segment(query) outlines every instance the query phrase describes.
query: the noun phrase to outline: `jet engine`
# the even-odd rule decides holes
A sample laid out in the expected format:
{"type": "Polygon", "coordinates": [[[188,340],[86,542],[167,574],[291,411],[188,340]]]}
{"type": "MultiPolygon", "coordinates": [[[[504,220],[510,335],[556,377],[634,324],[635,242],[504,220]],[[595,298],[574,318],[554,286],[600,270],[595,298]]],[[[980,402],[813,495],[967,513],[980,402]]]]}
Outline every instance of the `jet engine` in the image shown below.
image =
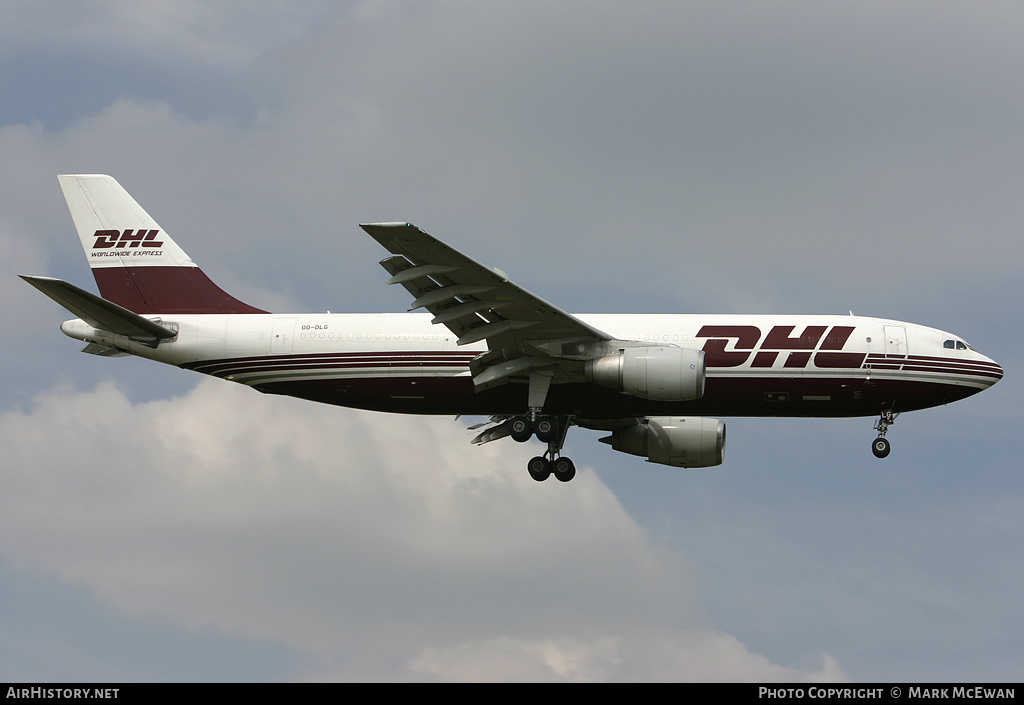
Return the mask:
{"type": "Polygon", "coordinates": [[[676,467],[694,468],[715,466],[723,463],[725,442],[725,424],[717,419],[698,417],[651,417],[642,419],[639,423],[614,431],[612,435],[599,440],[612,446],[614,450],[644,457],[650,462],[676,467]]]}
{"type": "Polygon", "coordinates": [[[656,401],[685,401],[699,398],[704,394],[705,374],[705,354],[703,350],[670,346],[625,348],[617,353],[586,361],[585,373],[587,381],[621,391],[626,394],[656,401]]]}

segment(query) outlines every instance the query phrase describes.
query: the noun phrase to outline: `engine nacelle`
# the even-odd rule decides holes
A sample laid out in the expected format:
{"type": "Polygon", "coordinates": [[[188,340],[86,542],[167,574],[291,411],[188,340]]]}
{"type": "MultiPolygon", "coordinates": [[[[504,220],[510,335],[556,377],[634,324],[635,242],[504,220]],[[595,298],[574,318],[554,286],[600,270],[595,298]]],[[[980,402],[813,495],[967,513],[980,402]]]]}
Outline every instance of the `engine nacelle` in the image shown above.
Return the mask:
{"type": "Polygon", "coordinates": [[[700,417],[653,417],[644,419],[639,423],[616,431],[599,441],[612,445],[614,450],[644,457],[651,462],[677,467],[695,468],[715,466],[723,463],[726,434],[724,423],[720,420],[700,417]]]}
{"type": "Polygon", "coordinates": [[[683,401],[697,399],[703,395],[705,382],[705,354],[703,350],[670,346],[626,348],[614,354],[587,361],[585,371],[587,381],[618,390],[626,394],[656,401],[683,401]]]}

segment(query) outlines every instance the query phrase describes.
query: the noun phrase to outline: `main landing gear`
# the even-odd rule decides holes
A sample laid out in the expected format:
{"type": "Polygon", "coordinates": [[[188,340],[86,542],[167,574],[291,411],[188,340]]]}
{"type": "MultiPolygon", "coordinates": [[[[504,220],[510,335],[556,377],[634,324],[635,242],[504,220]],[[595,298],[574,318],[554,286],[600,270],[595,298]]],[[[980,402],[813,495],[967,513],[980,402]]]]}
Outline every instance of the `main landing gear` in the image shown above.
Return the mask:
{"type": "Polygon", "coordinates": [[[881,412],[880,419],[876,421],[874,427],[879,433],[878,437],[873,441],[872,448],[873,455],[878,458],[884,458],[889,455],[891,448],[889,441],[885,437],[888,429],[895,421],[896,415],[892,409],[886,409],[881,412]]]}
{"type": "Polygon", "coordinates": [[[548,444],[548,449],[543,455],[532,458],[528,464],[528,472],[535,481],[543,481],[553,474],[558,481],[566,482],[571,481],[577,472],[570,458],[559,455],[571,421],[569,416],[554,417],[536,416],[532,419],[526,416],[515,416],[510,421],[510,435],[516,442],[525,442],[535,435],[539,440],[548,444]]]}

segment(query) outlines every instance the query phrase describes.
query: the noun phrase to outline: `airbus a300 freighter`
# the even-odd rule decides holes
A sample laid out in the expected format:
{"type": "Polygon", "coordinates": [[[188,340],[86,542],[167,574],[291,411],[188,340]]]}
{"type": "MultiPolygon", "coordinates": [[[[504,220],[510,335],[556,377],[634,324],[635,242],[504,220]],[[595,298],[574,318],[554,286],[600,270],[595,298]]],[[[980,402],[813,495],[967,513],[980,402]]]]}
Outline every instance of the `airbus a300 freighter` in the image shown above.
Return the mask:
{"type": "Polygon", "coordinates": [[[535,480],[574,478],[575,464],[561,453],[570,426],[607,431],[602,441],[620,451],[673,467],[708,467],[723,463],[726,425],[713,416],[830,417],[877,416],[872,451],[881,459],[891,452],[886,433],[899,413],[952,403],[990,387],[1002,377],[1002,368],[954,334],[905,322],[850,315],[572,315],[516,285],[500,270],[486,267],[408,223],[363,224],[362,228],[392,254],[381,262],[391,283],[404,287],[412,298],[409,314],[273,314],[245,304],[221,290],[113,178],[103,175],[63,175],[58,178],[101,295],[97,296],[59,279],[35,276],[22,277],[78,317],[61,324],[64,334],[89,344],[83,351],[104,356],[135,355],[248,385],[260,391],[342,406],[398,413],[490,416],[473,441],[480,444],[508,436],[521,443],[537,437],[547,450],[527,463],[535,480]]]}

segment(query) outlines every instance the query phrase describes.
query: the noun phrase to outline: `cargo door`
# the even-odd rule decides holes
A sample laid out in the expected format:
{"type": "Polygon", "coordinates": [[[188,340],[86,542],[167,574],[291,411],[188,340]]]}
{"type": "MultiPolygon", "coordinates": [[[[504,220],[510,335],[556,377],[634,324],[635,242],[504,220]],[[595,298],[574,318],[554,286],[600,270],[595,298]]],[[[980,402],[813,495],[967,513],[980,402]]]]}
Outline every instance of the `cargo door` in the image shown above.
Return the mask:
{"type": "Polygon", "coordinates": [[[885,351],[886,355],[906,356],[908,354],[907,345],[907,336],[905,327],[900,326],[884,325],[885,347],[885,351]]]}
{"type": "Polygon", "coordinates": [[[293,334],[296,318],[284,318],[282,319],[275,319],[273,323],[271,345],[271,354],[288,354],[292,352],[293,338],[293,334]]]}

